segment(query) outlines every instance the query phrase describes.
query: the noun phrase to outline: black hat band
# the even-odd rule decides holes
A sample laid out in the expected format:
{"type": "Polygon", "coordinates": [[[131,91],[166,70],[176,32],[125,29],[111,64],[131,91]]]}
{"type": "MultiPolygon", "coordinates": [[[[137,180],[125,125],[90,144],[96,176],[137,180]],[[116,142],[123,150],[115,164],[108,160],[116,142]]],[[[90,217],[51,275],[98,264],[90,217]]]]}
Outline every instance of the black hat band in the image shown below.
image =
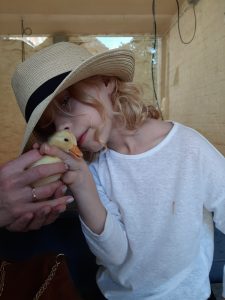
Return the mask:
{"type": "Polygon", "coordinates": [[[67,71],[52,78],[45,82],[39,87],[33,93],[28,100],[25,110],[25,116],[26,122],[28,122],[32,113],[36,107],[52,93],[55,91],[55,90],[64,79],[71,71],[67,71]]]}

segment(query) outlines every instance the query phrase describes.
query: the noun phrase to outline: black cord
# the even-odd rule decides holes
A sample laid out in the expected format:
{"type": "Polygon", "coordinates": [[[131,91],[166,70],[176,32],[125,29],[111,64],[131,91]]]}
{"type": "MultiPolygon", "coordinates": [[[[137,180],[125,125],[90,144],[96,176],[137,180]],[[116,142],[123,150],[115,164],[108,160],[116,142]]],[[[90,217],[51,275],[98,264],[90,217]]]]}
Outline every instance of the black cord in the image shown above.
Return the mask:
{"type": "Polygon", "coordinates": [[[194,26],[194,32],[192,38],[191,37],[190,41],[187,42],[183,40],[180,29],[180,9],[179,2],[180,1],[176,0],[177,6],[178,22],[178,31],[180,39],[183,44],[190,44],[193,40],[195,36],[196,32],[197,25],[197,21],[195,9],[195,4],[193,4],[193,10],[195,23],[194,26]]]}
{"type": "Polygon", "coordinates": [[[25,59],[25,43],[23,39],[24,38],[24,34],[29,35],[33,34],[32,33],[32,29],[28,27],[24,28],[24,23],[22,18],[21,21],[21,35],[22,39],[21,44],[21,57],[22,63],[25,59]]]}
{"type": "Polygon", "coordinates": [[[25,50],[24,46],[25,47],[23,39],[24,35],[24,26],[23,19],[21,19],[21,34],[22,38],[21,45],[21,57],[22,63],[25,59],[25,50]]]}
{"type": "Polygon", "coordinates": [[[154,71],[154,62],[156,50],[157,42],[157,27],[155,11],[155,0],[152,0],[152,6],[153,22],[154,34],[153,49],[151,64],[152,81],[154,94],[155,99],[156,103],[161,119],[163,120],[163,117],[162,112],[160,107],[156,90],[155,86],[154,71]]]}

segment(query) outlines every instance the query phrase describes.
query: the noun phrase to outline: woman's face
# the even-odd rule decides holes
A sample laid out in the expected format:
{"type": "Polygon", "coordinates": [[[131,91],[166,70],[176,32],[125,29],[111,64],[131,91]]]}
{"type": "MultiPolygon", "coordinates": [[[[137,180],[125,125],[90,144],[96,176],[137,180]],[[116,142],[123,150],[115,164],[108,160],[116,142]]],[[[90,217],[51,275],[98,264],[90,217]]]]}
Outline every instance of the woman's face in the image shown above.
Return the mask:
{"type": "Polygon", "coordinates": [[[112,117],[111,92],[111,86],[103,81],[98,80],[93,82],[80,82],[59,94],[54,100],[58,108],[54,114],[54,124],[57,131],[65,129],[72,131],[76,138],[80,148],[87,151],[97,152],[103,148],[103,145],[106,145],[110,136],[112,125],[112,117]],[[86,99],[95,99],[100,102],[100,110],[87,104],[81,102],[85,96],[86,99]],[[103,110],[104,114],[101,114],[103,110]]]}

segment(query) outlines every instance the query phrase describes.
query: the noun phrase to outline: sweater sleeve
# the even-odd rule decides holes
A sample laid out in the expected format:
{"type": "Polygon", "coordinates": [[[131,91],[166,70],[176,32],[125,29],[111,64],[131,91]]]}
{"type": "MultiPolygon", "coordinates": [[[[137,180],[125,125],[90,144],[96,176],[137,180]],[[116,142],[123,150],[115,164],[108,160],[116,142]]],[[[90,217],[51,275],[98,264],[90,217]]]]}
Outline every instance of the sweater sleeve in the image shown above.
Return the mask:
{"type": "Polygon", "coordinates": [[[128,248],[128,242],[125,231],[124,226],[121,220],[121,216],[118,208],[107,196],[103,188],[100,183],[97,173],[94,167],[90,167],[93,177],[94,178],[99,196],[102,203],[105,207],[107,211],[107,215],[105,224],[103,232],[99,235],[91,231],[85,223],[80,218],[82,229],[90,249],[97,258],[98,263],[105,266],[110,265],[120,265],[125,259],[127,254],[128,248]]]}
{"type": "Polygon", "coordinates": [[[217,228],[225,234],[225,158],[214,146],[209,143],[206,148],[206,151],[204,151],[202,166],[203,166],[202,171],[203,169],[202,176],[206,192],[205,199],[205,206],[209,211],[213,212],[213,219],[217,228]]]}

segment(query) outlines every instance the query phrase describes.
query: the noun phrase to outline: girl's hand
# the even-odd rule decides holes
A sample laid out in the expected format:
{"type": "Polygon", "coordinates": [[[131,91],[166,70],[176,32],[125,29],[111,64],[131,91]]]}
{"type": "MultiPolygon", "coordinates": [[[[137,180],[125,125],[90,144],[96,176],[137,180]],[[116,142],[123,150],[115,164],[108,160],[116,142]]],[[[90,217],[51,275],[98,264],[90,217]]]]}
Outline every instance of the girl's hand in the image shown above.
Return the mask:
{"type": "Polygon", "coordinates": [[[74,196],[75,197],[80,216],[89,228],[95,233],[100,234],[103,230],[106,218],[106,210],[102,204],[99,198],[95,183],[92,176],[86,163],[83,159],[79,158],[74,158],[68,153],[66,153],[56,147],[43,144],[40,149],[40,153],[58,157],[63,160],[68,167],[68,169],[61,178],[64,184],[68,185],[74,196]]]}
{"type": "Polygon", "coordinates": [[[45,186],[36,188],[35,191],[38,201],[34,201],[32,193],[32,183],[42,178],[59,173],[64,173],[67,169],[64,163],[57,163],[50,165],[44,165],[29,169],[26,169],[34,162],[41,158],[41,156],[38,150],[32,150],[3,165],[0,169],[0,227],[6,227],[10,230],[21,231],[35,229],[37,229],[55,220],[57,214],[64,210],[67,203],[73,200],[70,196],[64,196],[58,192],[62,187],[62,182],[58,181],[45,186]],[[54,200],[45,200],[50,198],[54,200]]]}
{"type": "Polygon", "coordinates": [[[77,194],[81,189],[85,189],[87,186],[87,182],[89,175],[90,177],[90,172],[88,167],[85,161],[81,158],[77,158],[68,153],[65,152],[54,146],[50,146],[47,144],[43,144],[40,148],[40,153],[52,156],[56,156],[60,158],[65,164],[68,168],[68,170],[61,177],[61,179],[65,185],[69,186],[71,190],[72,188],[73,193],[77,194]]]}

